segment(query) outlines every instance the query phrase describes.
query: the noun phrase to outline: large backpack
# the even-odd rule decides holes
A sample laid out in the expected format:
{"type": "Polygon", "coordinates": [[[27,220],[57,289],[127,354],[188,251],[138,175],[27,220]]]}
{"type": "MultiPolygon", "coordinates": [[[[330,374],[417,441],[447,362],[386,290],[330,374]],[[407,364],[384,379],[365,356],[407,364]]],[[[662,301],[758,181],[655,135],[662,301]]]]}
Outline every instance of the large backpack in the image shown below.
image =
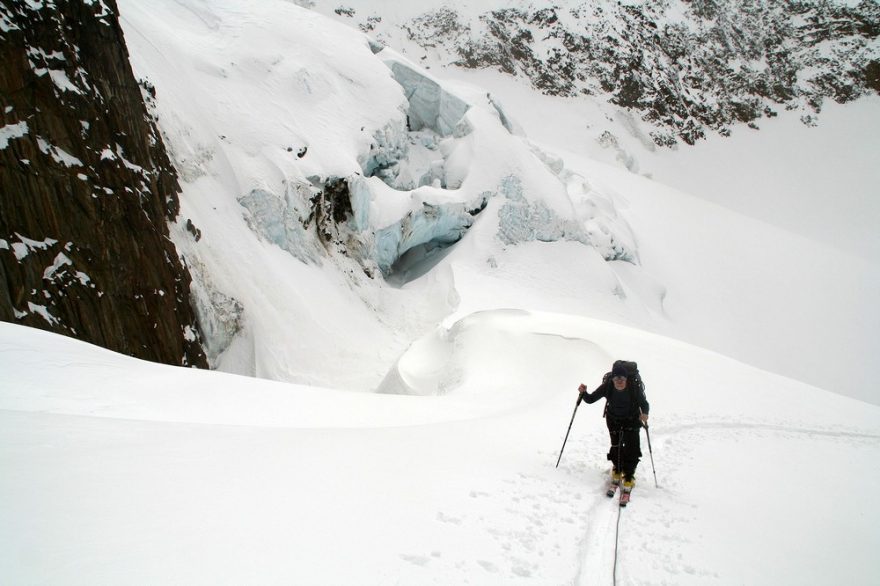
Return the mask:
{"type": "MultiPolygon", "coordinates": [[[[641,378],[636,361],[630,361],[618,360],[613,363],[613,367],[622,366],[626,372],[628,382],[636,385],[632,388],[636,391],[632,393],[632,399],[634,410],[636,410],[638,405],[637,397],[640,395],[644,396],[645,392],[645,386],[641,378]]],[[[603,376],[603,387],[610,383],[611,375],[610,371],[603,376]]],[[[603,418],[607,415],[608,402],[606,401],[605,409],[603,411],[603,418]]]]}

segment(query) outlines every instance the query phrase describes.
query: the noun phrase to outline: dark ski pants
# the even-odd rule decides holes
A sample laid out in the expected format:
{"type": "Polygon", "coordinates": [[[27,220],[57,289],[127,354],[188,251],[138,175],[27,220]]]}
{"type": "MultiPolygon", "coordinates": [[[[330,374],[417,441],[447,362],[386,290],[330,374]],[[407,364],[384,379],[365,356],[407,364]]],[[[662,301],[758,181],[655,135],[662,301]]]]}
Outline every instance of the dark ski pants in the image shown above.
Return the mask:
{"type": "Polygon", "coordinates": [[[615,470],[620,471],[624,476],[625,480],[632,480],[641,456],[640,445],[640,429],[638,425],[634,426],[629,425],[621,426],[609,424],[609,432],[611,444],[607,457],[612,463],[615,470]]]}

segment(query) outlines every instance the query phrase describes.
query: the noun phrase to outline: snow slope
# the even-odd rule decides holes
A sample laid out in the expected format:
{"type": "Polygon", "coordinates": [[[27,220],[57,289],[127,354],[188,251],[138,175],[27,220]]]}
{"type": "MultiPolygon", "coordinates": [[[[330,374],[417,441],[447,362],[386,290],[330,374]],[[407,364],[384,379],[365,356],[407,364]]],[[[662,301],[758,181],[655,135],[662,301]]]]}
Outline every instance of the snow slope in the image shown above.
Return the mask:
{"type": "MultiPolygon", "coordinates": [[[[753,141],[738,141],[674,153],[647,150],[645,128],[609,105],[549,98],[495,74],[442,70],[445,90],[469,104],[465,137],[437,137],[440,148],[420,155],[435,158],[451,188],[390,189],[374,177],[360,183],[367,191],[356,217],[367,249],[402,216],[426,203],[475,202],[488,192],[489,204],[457,247],[463,251],[401,290],[361,276],[362,267],[317,245],[313,228],[298,227],[310,210],[301,195],[315,177],[357,177],[378,141],[407,141],[400,130],[408,104],[404,89],[392,76],[388,64],[403,59],[388,50],[373,55],[367,37],[288,2],[121,2],[122,21],[136,74],[156,86],[158,123],[183,178],[182,213],[175,240],[193,272],[201,297],[228,301],[204,311],[219,313],[213,364],[226,372],[320,386],[367,390],[377,387],[390,363],[420,334],[471,301],[459,288],[462,272],[481,272],[506,255],[535,255],[535,261],[514,270],[527,280],[506,284],[506,306],[518,307],[516,288],[553,287],[567,300],[563,309],[527,294],[525,309],[537,300],[551,309],[616,321],[672,336],[833,391],[878,403],[872,382],[880,375],[876,331],[880,323],[880,273],[871,218],[875,216],[875,169],[851,155],[876,149],[869,132],[827,161],[814,177],[842,177],[812,181],[817,191],[781,191],[772,169],[777,166],[794,176],[796,156],[755,161],[753,141]],[[740,211],[736,214],[595,163],[599,160],[640,170],[740,211]],[[727,178],[717,189],[712,172],[768,177],[765,191],[733,200],[743,189],[727,178]],[[610,128],[619,139],[617,148],[605,148],[577,134],[582,124],[610,128]],[[533,239],[590,241],[590,246],[562,246],[571,253],[556,258],[557,244],[536,245],[533,239]],[[850,204],[834,206],[825,187],[837,181],[850,204]],[[637,263],[600,262],[612,250],[625,250],[637,263]],[[777,221],[785,208],[808,219],[798,225],[777,221]],[[357,368],[323,368],[327,355],[336,356],[357,368]],[[513,131],[520,122],[526,135],[511,134],[500,122],[499,103],[513,131]],[[221,315],[231,299],[244,308],[239,316],[221,315]],[[196,244],[183,228],[188,219],[202,232],[196,244]],[[516,241],[534,252],[513,251],[516,241]],[[343,311],[345,320],[327,319],[343,311]]],[[[829,131],[791,127],[781,122],[769,135],[780,152],[796,152],[808,129],[820,144],[829,131]]],[[[870,102],[853,110],[875,121],[878,103],[870,102]]],[[[842,131],[855,125],[858,115],[841,119],[842,131]]]]}
{"type": "MultiPolygon", "coordinates": [[[[460,136],[436,136],[446,185],[396,190],[369,178],[363,241],[427,201],[467,202],[487,191],[486,205],[457,245],[401,268],[396,287],[366,276],[357,260],[318,244],[313,232],[299,228],[300,187],[317,178],[362,174],[378,139],[401,140],[408,99],[387,64],[406,60],[392,52],[373,54],[368,39],[287,1],[119,1],[134,71],[156,87],[155,114],[182,178],[181,217],[174,236],[215,316],[218,372],[193,371],[140,362],[65,338],[0,323],[0,583],[612,584],[618,507],[603,496],[607,438],[599,406],[580,406],[559,469],[554,467],[581,381],[593,389],[615,358],[639,360],[652,406],[651,437],[659,487],[655,487],[646,447],[633,503],[620,517],[617,584],[876,584],[877,505],[850,498],[852,485],[868,496],[879,484],[880,427],[875,392],[879,279],[876,261],[776,225],[754,210],[742,214],[649,180],[571,140],[564,107],[499,85],[494,77],[429,78],[469,107],[460,136]],[[628,251],[633,262],[605,259],[612,250],[628,251]],[[202,232],[198,242],[183,227],[188,219],[202,232]],[[264,222],[280,209],[285,222],[264,222]]],[[[415,147],[415,169],[436,151],[415,147]]],[[[835,230],[846,220],[828,217],[835,230]]]]}
{"type": "MultiPolygon", "coordinates": [[[[337,5],[317,0],[312,8],[350,25],[363,27],[369,15],[383,15],[372,32],[452,84],[452,80],[485,88],[534,143],[563,158],[568,167],[592,183],[594,163],[579,163],[584,157],[638,173],[739,214],[731,215],[712,208],[694,207],[695,215],[677,214],[652,223],[658,233],[697,231],[693,236],[702,240],[710,232],[696,227],[704,223],[711,228],[724,259],[707,254],[711,271],[724,273],[723,278],[706,282],[703,263],[695,262],[688,238],[671,242],[654,240],[650,244],[679,269],[686,268],[689,274],[665,275],[642,258],[641,266],[665,287],[671,301],[680,294],[688,298],[685,311],[665,333],[818,386],[877,403],[874,381],[880,374],[872,357],[878,349],[874,332],[880,324],[876,300],[880,292],[880,200],[877,196],[880,168],[875,162],[880,152],[880,98],[874,95],[844,106],[826,100],[813,128],[802,124],[799,111],[780,111],[775,118],[758,121],[759,130],[737,125],[728,139],[714,134],[690,148],[658,149],[648,134],[656,128],[601,98],[562,98],[538,94],[526,80],[487,70],[465,70],[445,65],[451,59],[441,46],[436,52],[416,45],[401,25],[435,7],[429,2],[416,3],[357,1],[346,4],[354,13],[336,12],[337,5]],[[844,386],[839,378],[841,369],[854,373],[844,386]],[[703,216],[717,214],[725,229],[703,216]]],[[[479,2],[454,6],[464,22],[492,9],[529,6],[529,2],[479,2]]],[[[641,246],[648,241],[643,229],[635,232],[641,246]]],[[[652,188],[652,199],[666,201],[652,188]]],[[[614,194],[630,195],[614,185],[614,194]]],[[[628,182],[627,189],[645,190],[628,182]]],[[[628,209],[623,216],[632,222],[628,209]]]]}
{"type": "Polygon", "coordinates": [[[611,584],[617,505],[603,495],[607,437],[599,406],[580,406],[559,468],[554,468],[580,380],[593,387],[613,356],[639,357],[652,405],[652,447],[659,487],[655,489],[647,447],[631,505],[621,515],[617,572],[619,584],[778,584],[875,583],[878,510],[872,499],[857,500],[841,489],[852,476],[865,497],[880,488],[875,462],[880,454],[878,408],[797,383],[680,342],[596,320],[542,312],[499,310],[475,313],[425,340],[432,352],[405,356],[407,379],[428,379],[439,359],[444,365],[445,394],[419,397],[316,389],[224,374],[165,367],[129,359],[69,339],[0,323],[0,366],[7,382],[0,397],[0,526],[0,575],[5,583],[361,584],[611,584]]]}

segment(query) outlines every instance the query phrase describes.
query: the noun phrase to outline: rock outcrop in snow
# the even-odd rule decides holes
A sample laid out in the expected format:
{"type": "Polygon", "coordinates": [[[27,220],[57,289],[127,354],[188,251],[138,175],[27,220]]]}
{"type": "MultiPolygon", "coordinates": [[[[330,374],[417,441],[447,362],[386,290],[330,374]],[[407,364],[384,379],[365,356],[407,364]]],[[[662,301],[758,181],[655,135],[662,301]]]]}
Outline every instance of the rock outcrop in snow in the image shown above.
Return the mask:
{"type": "Polygon", "coordinates": [[[439,55],[444,65],[494,69],[529,79],[535,88],[547,94],[565,96],[606,95],[614,104],[637,112],[656,127],[651,138],[659,145],[673,145],[679,140],[692,144],[710,131],[725,134],[736,123],[754,124],[763,117],[774,116],[777,109],[801,109],[804,122],[812,125],[826,98],[843,103],[880,90],[880,6],[874,1],[836,3],[822,0],[734,2],[730,0],[651,2],[616,2],[569,0],[548,5],[496,2],[496,9],[485,8],[478,14],[468,14],[467,8],[435,7],[414,18],[395,20],[394,14],[375,15],[370,8],[335,13],[335,18],[357,24],[381,40],[402,34],[415,44],[420,53],[439,55]]]}

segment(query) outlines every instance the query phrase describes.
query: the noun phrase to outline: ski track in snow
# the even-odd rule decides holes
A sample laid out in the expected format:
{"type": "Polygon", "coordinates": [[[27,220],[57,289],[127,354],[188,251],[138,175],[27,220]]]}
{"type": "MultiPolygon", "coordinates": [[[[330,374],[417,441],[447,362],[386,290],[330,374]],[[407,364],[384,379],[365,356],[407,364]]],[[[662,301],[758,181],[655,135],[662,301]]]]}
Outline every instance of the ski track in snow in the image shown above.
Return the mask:
{"type": "MultiPolygon", "coordinates": [[[[653,430],[652,441],[655,464],[661,466],[656,488],[646,438],[642,437],[643,457],[638,469],[637,484],[631,503],[626,509],[620,510],[618,493],[612,498],[604,496],[604,483],[585,513],[586,529],[576,548],[579,561],[572,584],[579,586],[614,583],[613,576],[615,560],[615,527],[620,513],[620,534],[617,567],[618,583],[629,584],[701,583],[721,578],[720,574],[692,560],[686,560],[684,550],[694,541],[683,536],[690,534],[687,527],[699,519],[701,511],[698,505],[681,501],[684,496],[681,485],[674,480],[682,469],[692,464],[693,447],[711,438],[725,442],[736,442],[738,436],[773,438],[839,440],[849,445],[879,446],[880,435],[847,431],[832,431],[772,424],[712,421],[703,423],[674,425],[653,430]],[[650,577],[634,575],[626,566],[635,558],[649,558],[653,573],[650,577]],[[664,473],[671,481],[666,485],[663,481],[664,473]],[[669,581],[657,577],[663,574],[668,575],[669,581]]],[[[607,478],[607,469],[602,478],[607,478]]]]}
{"type": "Polygon", "coordinates": [[[612,582],[615,527],[620,507],[617,494],[612,498],[603,495],[596,497],[589,511],[589,519],[588,528],[577,548],[580,561],[573,584],[579,585],[608,583],[612,582]]]}
{"type": "MultiPolygon", "coordinates": [[[[683,495],[676,482],[671,482],[668,489],[659,479],[659,487],[654,487],[647,442],[643,439],[644,456],[639,470],[639,482],[630,507],[620,511],[618,495],[609,499],[604,493],[605,470],[600,472],[597,464],[603,450],[592,436],[588,456],[583,446],[570,450],[568,465],[544,476],[521,473],[504,481],[505,490],[493,492],[477,489],[470,491],[470,497],[481,503],[482,514],[475,516],[453,511],[438,511],[437,520],[464,534],[481,531],[490,534],[502,553],[502,559],[488,557],[476,559],[475,563],[490,575],[530,578],[540,581],[546,577],[539,565],[534,563],[535,556],[549,561],[556,556],[563,565],[567,550],[575,555],[574,571],[567,583],[581,586],[613,583],[615,536],[615,526],[621,513],[618,569],[618,583],[635,584],[669,583],[662,576],[674,583],[719,579],[719,573],[694,560],[686,561],[686,550],[694,540],[684,537],[701,512],[698,505],[681,501],[683,495]],[[565,548],[558,528],[561,523],[581,531],[574,548],[565,548]],[[651,576],[637,576],[627,567],[635,559],[648,559],[652,568],[651,576]],[[559,483],[558,472],[577,477],[574,487],[559,483]],[[505,519],[505,525],[494,523],[493,519],[505,519]]],[[[674,437],[680,442],[695,444],[710,436],[725,442],[736,440],[741,433],[800,438],[876,444],[880,435],[841,431],[835,432],[767,424],[740,424],[724,422],[672,426],[654,432],[655,463],[662,466],[658,479],[665,473],[670,479],[690,463],[691,451],[669,441],[674,437]]],[[[434,552],[430,555],[403,553],[401,559],[424,567],[441,556],[434,552]]],[[[554,453],[539,453],[539,458],[553,462],[554,453]]]]}
{"type": "MultiPolygon", "coordinates": [[[[606,435],[604,429],[595,428],[570,439],[559,469],[553,468],[558,452],[543,449],[532,454],[532,460],[543,464],[537,469],[524,472],[508,471],[509,475],[484,483],[464,478],[457,495],[464,490],[466,499],[449,499],[438,505],[433,517],[439,544],[427,550],[398,551],[398,560],[411,569],[403,583],[437,583],[437,576],[489,584],[529,581],[533,583],[612,584],[615,532],[619,498],[607,499],[603,489],[608,467],[604,458],[606,435]],[[455,544],[472,542],[475,538],[485,545],[474,549],[457,549],[455,544]]],[[[714,421],[665,425],[656,421],[651,431],[659,488],[655,488],[646,440],[642,439],[643,456],[631,505],[621,512],[618,568],[618,584],[664,584],[739,583],[737,579],[720,572],[689,553],[704,540],[706,525],[716,522],[685,476],[692,469],[708,465],[696,453],[710,441],[717,445],[739,444],[742,440],[785,442],[809,452],[819,444],[868,447],[875,456],[880,435],[846,430],[832,431],[780,424],[714,421]]],[[[247,433],[242,426],[203,425],[153,422],[141,425],[168,425],[175,429],[239,429],[236,434],[286,433],[255,427],[247,433]]],[[[83,415],[74,417],[78,427],[95,422],[114,419],[83,415]]],[[[33,417],[67,418],[71,416],[32,413],[33,417]]],[[[789,476],[797,467],[783,467],[789,476]]]]}
{"type": "Polygon", "coordinates": [[[766,431],[832,438],[853,439],[880,440],[880,434],[851,431],[834,431],[800,427],[791,427],[779,424],[749,423],[726,422],[721,421],[717,422],[711,422],[675,425],[663,428],[661,432],[664,436],[696,430],[743,430],[766,431]]]}
{"type": "MultiPolygon", "coordinates": [[[[313,390],[144,364],[38,331],[32,341],[7,342],[4,367],[24,389],[9,389],[0,415],[14,433],[30,434],[28,446],[4,445],[0,455],[23,461],[58,461],[59,454],[45,443],[62,443],[71,454],[102,454],[102,469],[80,475],[82,460],[71,465],[79,480],[72,490],[86,493],[144,473],[139,462],[118,459],[117,445],[124,445],[154,464],[173,454],[172,475],[203,474],[197,486],[180,486],[188,497],[199,499],[201,509],[177,508],[164,513],[178,526],[198,525],[197,514],[218,505],[241,509],[220,487],[231,478],[241,495],[266,494],[266,501],[253,505],[255,514],[275,513],[281,527],[305,517],[317,537],[297,544],[316,553],[329,546],[320,535],[344,528],[351,533],[343,547],[375,542],[373,552],[360,558],[357,568],[377,584],[392,575],[401,584],[465,583],[612,584],[617,514],[621,514],[617,568],[618,584],[763,583],[751,570],[773,545],[767,526],[792,525],[790,555],[774,560],[772,567],[795,584],[798,564],[822,577],[855,560],[870,559],[871,539],[858,539],[870,523],[850,520],[862,510],[844,500],[829,509],[853,525],[843,534],[834,521],[821,520],[822,531],[811,530],[816,497],[834,489],[838,480],[826,471],[834,466],[852,467],[879,457],[880,436],[871,422],[872,408],[812,389],[789,382],[677,342],[569,316],[500,310],[474,313],[431,335],[430,356],[407,362],[409,375],[437,368],[460,370],[463,378],[443,396],[412,397],[313,390]],[[639,356],[650,377],[649,397],[655,407],[650,429],[659,489],[655,487],[646,436],[633,502],[623,511],[605,495],[607,435],[599,410],[583,409],[573,426],[559,469],[555,467],[579,374],[607,365],[609,355],[639,356]],[[856,550],[850,557],[799,559],[796,548],[823,550],[839,543],[856,550]],[[791,488],[784,502],[768,500],[760,478],[772,478],[791,488]],[[323,498],[336,513],[316,519],[307,500],[323,498]],[[246,465],[200,451],[210,445],[233,450],[246,465]],[[372,414],[385,422],[359,430],[359,420],[372,414]],[[321,482],[277,469],[308,469],[321,482]],[[153,440],[132,443],[129,428],[153,440]],[[711,379],[718,394],[696,393],[711,379]],[[322,427],[303,427],[303,412],[322,427]],[[464,418],[458,408],[484,406],[464,418]],[[70,383],[70,365],[76,365],[78,384],[70,383]],[[306,446],[321,442],[320,458],[306,446]],[[741,543],[734,558],[729,555],[730,543],[741,543]],[[692,365],[682,381],[679,364],[692,365]],[[297,494],[303,504],[279,496],[297,494]],[[167,438],[197,442],[192,447],[167,438]],[[384,522],[387,536],[375,531],[384,522]]],[[[125,532],[114,524],[115,507],[146,491],[174,505],[176,492],[151,479],[144,487],[123,487],[117,504],[88,503],[74,506],[52,529],[59,535],[78,533],[110,552],[107,558],[132,562],[105,537],[107,531],[125,532]],[[83,519],[110,518],[102,530],[82,528],[83,519]]],[[[26,467],[22,478],[0,478],[0,501],[25,489],[59,496],[51,474],[26,467]]],[[[41,511],[39,502],[21,501],[21,511],[6,511],[9,527],[24,527],[41,511]]],[[[216,548],[236,548],[263,530],[247,524],[244,534],[223,537],[216,548]]],[[[329,573],[322,583],[346,579],[346,569],[335,569],[318,559],[306,571],[329,573]]],[[[272,552],[302,538],[285,528],[264,543],[272,552]]],[[[303,579],[303,571],[278,560],[280,575],[303,579]]],[[[145,537],[160,542],[164,528],[145,524],[145,537]]],[[[68,559],[86,574],[107,571],[68,559]]],[[[226,562],[242,576],[246,557],[226,562]]],[[[866,491],[878,488],[874,475],[863,480],[866,491]]],[[[5,326],[10,341],[22,330],[5,326]]],[[[87,545],[77,558],[88,559],[92,551],[87,545]]],[[[186,528],[183,539],[199,539],[186,528]]],[[[209,545],[203,555],[217,556],[209,545]]]]}

